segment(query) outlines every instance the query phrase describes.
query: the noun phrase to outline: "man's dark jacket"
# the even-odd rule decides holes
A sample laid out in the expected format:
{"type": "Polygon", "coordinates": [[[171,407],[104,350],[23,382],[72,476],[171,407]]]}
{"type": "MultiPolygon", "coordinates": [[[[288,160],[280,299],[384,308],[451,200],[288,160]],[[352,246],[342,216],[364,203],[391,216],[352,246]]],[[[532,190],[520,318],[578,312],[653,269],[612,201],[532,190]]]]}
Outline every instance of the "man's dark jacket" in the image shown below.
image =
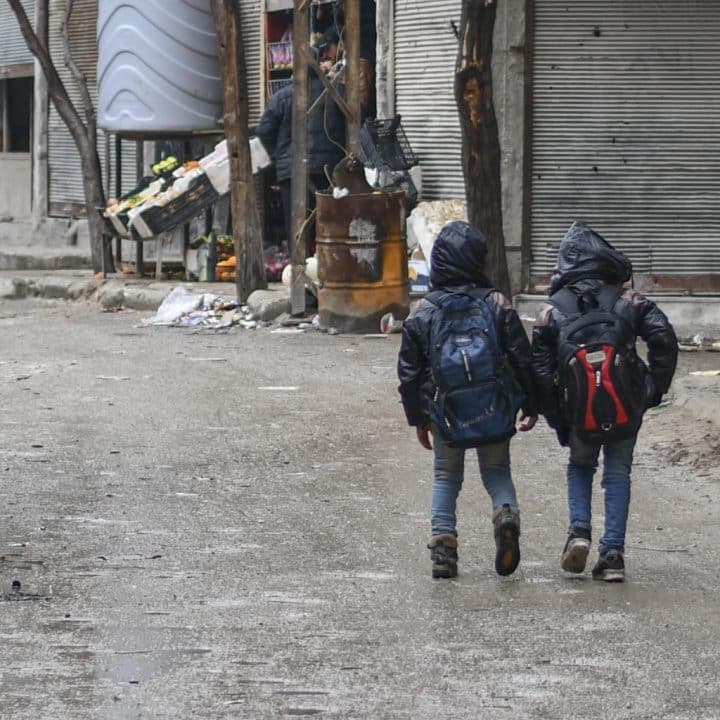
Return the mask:
{"type": "MultiPolygon", "coordinates": [[[[571,226],[560,245],[557,265],[552,276],[549,291],[550,296],[562,288],[567,288],[584,301],[591,304],[602,286],[608,284],[619,286],[631,278],[632,268],[629,259],[584,223],[578,221],[571,226]]],[[[649,408],[660,403],[663,394],[669,389],[676,366],[678,349],[675,333],[665,314],[652,302],[634,289],[626,289],[614,305],[614,311],[628,322],[636,336],[640,337],[646,342],[649,373],[646,383],[646,403],[649,408]]],[[[556,380],[559,324],[564,317],[558,308],[546,303],[540,308],[533,332],[532,353],[532,365],[537,381],[541,411],[550,425],[555,428],[564,429],[564,420],[561,416],[556,380]]]]}
{"type": "MultiPolygon", "coordinates": [[[[290,180],[292,173],[292,115],[293,89],[292,85],[287,85],[274,94],[269,101],[254,133],[262,142],[274,161],[278,181],[290,180]]],[[[330,172],[345,155],[343,148],[345,144],[345,119],[340,109],[332,99],[327,96],[308,118],[308,174],[322,174],[325,164],[329,166],[330,172]]],[[[320,79],[311,71],[310,94],[310,107],[320,95],[324,87],[320,79]]]]}
{"type": "MultiPolygon", "coordinates": [[[[412,426],[422,426],[429,423],[429,410],[435,390],[430,370],[429,339],[432,318],[437,306],[424,298],[413,310],[403,325],[401,345],[397,369],[400,382],[399,389],[408,424],[412,426]]],[[[430,280],[433,290],[460,291],[493,287],[483,270],[487,250],[484,235],[467,223],[458,221],[448,224],[440,232],[432,249],[430,280]]],[[[526,396],[521,410],[526,416],[537,415],[538,409],[530,364],[531,351],[529,340],[516,312],[507,297],[495,290],[485,299],[494,315],[498,340],[526,396]]]]}

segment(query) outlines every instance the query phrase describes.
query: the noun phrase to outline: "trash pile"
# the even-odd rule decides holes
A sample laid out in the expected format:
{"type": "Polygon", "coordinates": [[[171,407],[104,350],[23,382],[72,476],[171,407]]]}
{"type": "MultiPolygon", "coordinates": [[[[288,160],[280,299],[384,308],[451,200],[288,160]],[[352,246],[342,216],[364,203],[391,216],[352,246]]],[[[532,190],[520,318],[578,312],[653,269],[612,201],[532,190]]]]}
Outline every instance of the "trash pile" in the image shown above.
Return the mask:
{"type": "Polygon", "coordinates": [[[411,295],[423,295],[429,291],[429,282],[430,256],[434,241],[442,227],[449,222],[456,220],[468,220],[464,200],[443,200],[443,201],[421,202],[413,209],[407,220],[408,262],[409,288],[411,295]]]}
{"type": "Polygon", "coordinates": [[[701,351],[720,352],[720,339],[705,337],[699,333],[691,337],[678,337],[678,342],[679,350],[683,352],[696,352],[701,351]]]}
{"type": "Polygon", "coordinates": [[[237,325],[246,329],[254,329],[259,323],[252,317],[252,312],[248,306],[240,305],[236,299],[230,299],[209,293],[196,294],[191,292],[184,286],[178,286],[170,292],[160,305],[155,316],[142,320],[142,326],[199,327],[213,329],[224,329],[237,325]]]}

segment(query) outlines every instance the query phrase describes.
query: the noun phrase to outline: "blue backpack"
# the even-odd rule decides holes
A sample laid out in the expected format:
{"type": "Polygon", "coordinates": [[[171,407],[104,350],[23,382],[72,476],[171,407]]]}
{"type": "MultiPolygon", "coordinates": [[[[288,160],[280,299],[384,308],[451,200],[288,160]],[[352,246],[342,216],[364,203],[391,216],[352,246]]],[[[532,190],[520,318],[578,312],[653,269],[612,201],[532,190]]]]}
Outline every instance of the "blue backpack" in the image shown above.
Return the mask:
{"type": "Polygon", "coordinates": [[[507,439],[515,433],[516,417],[524,398],[498,340],[494,314],[485,300],[494,289],[477,289],[463,292],[437,291],[425,296],[436,308],[431,321],[429,355],[431,371],[436,390],[430,409],[430,418],[451,446],[467,448],[507,439]]]}

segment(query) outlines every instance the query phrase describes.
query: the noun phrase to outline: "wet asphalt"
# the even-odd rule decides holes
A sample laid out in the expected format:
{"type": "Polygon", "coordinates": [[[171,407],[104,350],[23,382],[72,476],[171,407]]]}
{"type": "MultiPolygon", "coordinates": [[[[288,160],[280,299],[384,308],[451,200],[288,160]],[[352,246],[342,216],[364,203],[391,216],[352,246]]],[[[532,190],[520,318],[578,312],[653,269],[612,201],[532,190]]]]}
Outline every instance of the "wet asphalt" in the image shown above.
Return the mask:
{"type": "MultiPolygon", "coordinates": [[[[522,562],[516,574],[506,580],[494,574],[489,502],[470,459],[459,507],[460,576],[454,581],[432,581],[426,545],[432,461],[405,425],[396,390],[395,363],[400,336],[370,337],[233,329],[229,333],[138,327],[142,312],[101,313],[96,305],[11,300],[0,304],[0,377],[4,399],[0,425],[0,719],[20,719],[245,718],[255,720],[288,717],[389,720],[563,718],[703,720],[720,717],[718,563],[720,472],[717,465],[672,464],[653,444],[653,417],[647,419],[637,452],[626,559],[629,579],[622,586],[563,576],[558,564],[566,527],[563,451],[544,425],[512,441],[512,465],[522,510],[522,562]]],[[[700,354],[683,358],[683,370],[720,363],[700,354]]],[[[657,414],[667,433],[675,421],[671,407],[657,414]]],[[[596,493],[595,527],[602,525],[602,506],[596,493]]]]}

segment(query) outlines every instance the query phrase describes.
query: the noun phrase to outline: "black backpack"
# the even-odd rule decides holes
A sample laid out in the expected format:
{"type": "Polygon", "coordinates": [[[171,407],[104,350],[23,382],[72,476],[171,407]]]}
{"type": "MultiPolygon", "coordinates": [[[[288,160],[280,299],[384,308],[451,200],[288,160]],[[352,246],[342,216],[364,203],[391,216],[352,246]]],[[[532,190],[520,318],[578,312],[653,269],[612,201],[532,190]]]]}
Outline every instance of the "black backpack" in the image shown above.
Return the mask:
{"type": "Polygon", "coordinates": [[[523,400],[522,393],[500,345],[493,313],[485,299],[494,290],[476,288],[468,291],[435,291],[426,296],[427,300],[436,306],[430,326],[429,357],[432,376],[436,391],[430,410],[431,419],[451,446],[467,448],[500,441],[510,437],[515,433],[516,416],[523,400]]]}
{"type": "Polygon", "coordinates": [[[636,353],[636,335],[629,322],[613,310],[624,290],[611,285],[603,285],[596,295],[580,297],[567,288],[562,289],[550,297],[550,302],[565,316],[559,323],[557,380],[563,419],[574,429],[581,440],[594,444],[627,438],[635,434],[640,427],[645,406],[645,376],[647,369],[636,353]]]}

